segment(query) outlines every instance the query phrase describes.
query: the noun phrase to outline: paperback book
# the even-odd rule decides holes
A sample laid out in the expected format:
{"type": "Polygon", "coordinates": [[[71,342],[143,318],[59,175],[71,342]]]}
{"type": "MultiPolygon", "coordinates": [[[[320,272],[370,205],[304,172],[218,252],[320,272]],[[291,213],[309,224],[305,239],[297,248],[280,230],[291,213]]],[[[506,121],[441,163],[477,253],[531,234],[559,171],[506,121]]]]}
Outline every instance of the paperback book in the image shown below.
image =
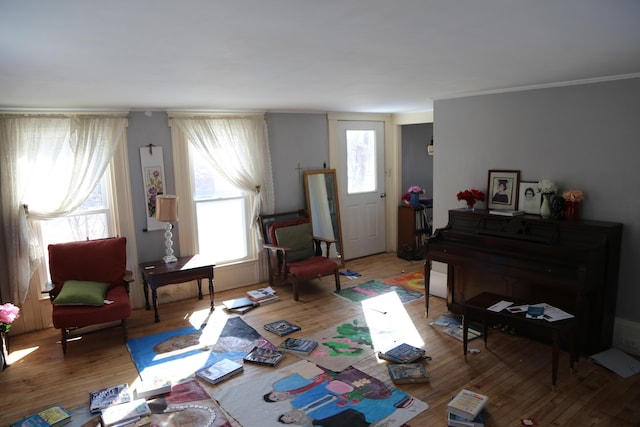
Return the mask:
{"type": "Polygon", "coordinates": [[[100,413],[105,408],[111,406],[128,402],[132,400],[132,395],[128,385],[129,384],[123,383],[95,391],[89,393],[90,409],[90,413],[100,413]]]}
{"type": "Polygon", "coordinates": [[[248,297],[254,301],[259,302],[264,301],[262,300],[267,300],[277,295],[274,289],[270,287],[265,288],[260,288],[255,290],[251,290],[247,291],[248,297]]]}
{"type": "Polygon", "coordinates": [[[196,376],[212,384],[217,384],[243,371],[243,365],[226,358],[215,363],[196,372],[196,376]]]}
{"type": "Polygon", "coordinates": [[[149,406],[145,399],[136,399],[128,402],[108,407],[103,410],[101,416],[101,420],[103,427],[113,427],[117,425],[127,425],[135,423],[144,417],[151,414],[151,411],[149,406]]]}
{"type": "Polygon", "coordinates": [[[418,348],[408,344],[404,343],[399,345],[384,352],[378,352],[378,357],[384,360],[396,363],[410,363],[415,361],[424,357],[426,353],[424,349],[418,348]]]}
{"type": "MultiPolygon", "coordinates": [[[[460,326],[456,326],[447,328],[443,330],[444,333],[451,336],[459,341],[463,341],[463,328],[460,324],[460,326]]],[[[483,334],[480,331],[470,327],[468,328],[467,339],[468,341],[479,337],[483,334]]]]}
{"type": "Polygon", "coordinates": [[[160,377],[152,377],[154,378],[147,379],[143,381],[138,385],[136,386],[136,390],[135,394],[137,399],[142,398],[146,398],[156,396],[167,393],[171,391],[172,384],[170,380],[166,378],[160,377]]]}
{"type": "Polygon", "coordinates": [[[264,329],[275,334],[279,336],[284,336],[297,331],[301,331],[301,327],[290,322],[286,320],[279,320],[274,322],[268,323],[264,325],[264,329]]]}
{"type": "Polygon", "coordinates": [[[401,364],[389,364],[388,369],[391,380],[396,384],[415,383],[429,382],[429,375],[428,373],[421,363],[403,363],[401,364]]]}
{"type": "Polygon", "coordinates": [[[448,414],[448,420],[447,424],[451,427],[485,427],[485,422],[486,408],[481,410],[481,411],[476,418],[472,420],[468,420],[464,418],[454,414],[449,411],[448,414]]]}
{"type": "Polygon", "coordinates": [[[60,426],[66,424],[71,421],[72,413],[59,405],[55,405],[14,423],[10,424],[10,427],[54,427],[60,426]]]}
{"type": "Polygon", "coordinates": [[[248,362],[263,365],[274,367],[285,357],[285,352],[280,350],[268,349],[258,347],[254,347],[252,351],[245,355],[244,360],[248,362]]]}
{"type": "Polygon", "coordinates": [[[223,306],[228,310],[235,310],[243,308],[249,307],[253,308],[256,304],[256,303],[247,297],[243,297],[239,298],[222,301],[223,306]]]}
{"type": "Polygon", "coordinates": [[[288,337],[281,343],[278,346],[279,349],[296,354],[303,355],[307,355],[311,353],[317,346],[318,342],[313,340],[288,337]]]}
{"type": "Polygon", "coordinates": [[[448,405],[448,411],[453,414],[468,420],[475,420],[483,409],[485,408],[489,398],[485,395],[468,390],[462,389],[450,402],[448,405]]]}

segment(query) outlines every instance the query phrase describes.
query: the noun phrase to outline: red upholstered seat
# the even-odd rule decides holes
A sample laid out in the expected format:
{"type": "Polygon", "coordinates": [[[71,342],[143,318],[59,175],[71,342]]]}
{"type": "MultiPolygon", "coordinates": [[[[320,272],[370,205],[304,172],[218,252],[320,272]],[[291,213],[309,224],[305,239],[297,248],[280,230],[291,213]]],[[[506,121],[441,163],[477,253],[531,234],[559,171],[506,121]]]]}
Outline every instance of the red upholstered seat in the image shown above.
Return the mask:
{"type": "Polygon", "coordinates": [[[289,213],[266,215],[261,216],[260,220],[265,246],[269,259],[269,285],[273,285],[276,279],[286,282],[291,282],[293,287],[294,300],[299,301],[299,280],[308,280],[334,274],[336,290],[340,290],[339,264],[328,258],[330,246],[334,241],[313,237],[309,219],[303,211],[289,213]],[[282,241],[278,241],[278,234],[283,234],[284,229],[290,229],[287,238],[298,242],[308,242],[309,247],[291,247],[282,241]],[[308,233],[308,236],[291,236],[296,233],[308,233]],[[309,223],[309,227],[296,227],[309,223]],[[323,256],[323,244],[326,251],[323,256]],[[303,259],[297,259],[306,254],[303,259]]]}
{"type": "Polygon", "coordinates": [[[53,288],[50,292],[52,303],[63,288],[65,282],[70,280],[109,283],[109,288],[104,299],[114,302],[100,306],[78,305],[63,305],[53,304],[52,319],[55,328],[61,329],[63,353],[67,351],[67,343],[71,331],[87,326],[119,321],[122,327],[124,340],[127,340],[126,320],[131,314],[131,307],[129,295],[129,284],[132,280],[126,269],[126,237],[114,238],[73,242],[49,245],[49,267],[53,288]]]}

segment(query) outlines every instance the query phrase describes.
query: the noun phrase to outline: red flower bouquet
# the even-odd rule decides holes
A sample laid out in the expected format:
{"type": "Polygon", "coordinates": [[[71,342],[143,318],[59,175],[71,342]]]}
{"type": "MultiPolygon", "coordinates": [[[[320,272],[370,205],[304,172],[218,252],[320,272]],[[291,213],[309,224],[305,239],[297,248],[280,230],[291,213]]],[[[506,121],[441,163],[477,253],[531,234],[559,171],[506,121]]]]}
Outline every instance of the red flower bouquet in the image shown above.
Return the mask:
{"type": "Polygon", "coordinates": [[[476,202],[485,200],[485,194],[481,191],[474,189],[470,189],[472,190],[467,190],[458,192],[457,196],[457,200],[464,200],[466,203],[468,208],[473,208],[476,202]]]}

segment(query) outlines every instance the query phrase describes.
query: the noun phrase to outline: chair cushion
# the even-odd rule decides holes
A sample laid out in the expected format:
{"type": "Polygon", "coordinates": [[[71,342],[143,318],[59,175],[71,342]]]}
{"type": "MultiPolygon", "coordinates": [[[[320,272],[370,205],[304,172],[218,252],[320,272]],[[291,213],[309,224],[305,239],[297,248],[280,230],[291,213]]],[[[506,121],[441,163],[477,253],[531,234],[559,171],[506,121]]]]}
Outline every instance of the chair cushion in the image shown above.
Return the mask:
{"type": "Polygon", "coordinates": [[[131,315],[131,308],[129,296],[124,285],[119,285],[110,287],[105,298],[106,299],[114,302],[111,304],[106,304],[100,307],[81,305],[70,306],[64,305],[53,305],[52,320],[55,328],[68,328],[81,327],[125,319],[131,315]]]}
{"type": "Polygon", "coordinates": [[[98,306],[102,306],[107,292],[109,288],[109,283],[88,281],[67,280],[65,281],[61,290],[54,300],[52,304],[61,305],[77,305],[98,306]]]}
{"type": "Polygon", "coordinates": [[[310,223],[304,223],[285,227],[280,227],[275,230],[276,238],[279,246],[286,247],[291,249],[287,254],[287,259],[289,262],[293,262],[309,258],[314,256],[314,249],[312,232],[310,223]]]}
{"type": "Polygon", "coordinates": [[[332,274],[334,274],[339,268],[337,263],[332,260],[322,256],[314,256],[311,258],[288,264],[288,271],[299,279],[311,279],[332,274]]]}

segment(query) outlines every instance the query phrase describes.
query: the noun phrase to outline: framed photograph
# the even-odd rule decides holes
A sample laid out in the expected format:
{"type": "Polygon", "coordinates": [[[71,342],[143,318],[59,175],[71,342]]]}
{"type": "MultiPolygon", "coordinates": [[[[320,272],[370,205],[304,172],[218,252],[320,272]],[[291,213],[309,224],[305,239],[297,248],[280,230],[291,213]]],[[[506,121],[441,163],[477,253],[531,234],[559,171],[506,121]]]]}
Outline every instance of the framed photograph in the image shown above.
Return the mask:
{"type": "Polygon", "coordinates": [[[520,171],[510,170],[488,170],[488,190],[487,205],[488,209],[516,210],[518,205],[519,185],[520,171]]]}
{"type": "Polygon", "coordinates": [[[519,187],[519,195],[518,210],[522,210],[526,213],[539,215],[542,201],[542,195],[537,190],[538,182],[521,181],[519,187]]]}

